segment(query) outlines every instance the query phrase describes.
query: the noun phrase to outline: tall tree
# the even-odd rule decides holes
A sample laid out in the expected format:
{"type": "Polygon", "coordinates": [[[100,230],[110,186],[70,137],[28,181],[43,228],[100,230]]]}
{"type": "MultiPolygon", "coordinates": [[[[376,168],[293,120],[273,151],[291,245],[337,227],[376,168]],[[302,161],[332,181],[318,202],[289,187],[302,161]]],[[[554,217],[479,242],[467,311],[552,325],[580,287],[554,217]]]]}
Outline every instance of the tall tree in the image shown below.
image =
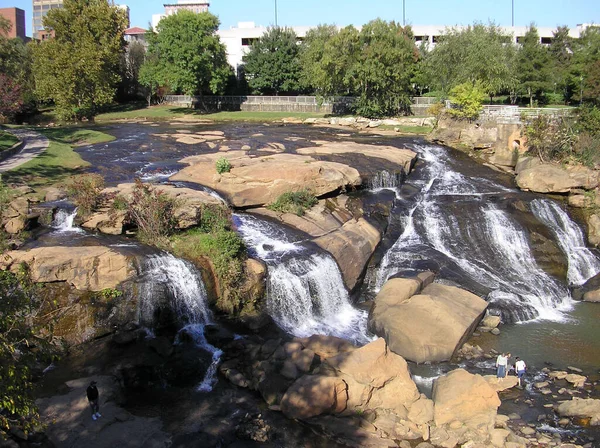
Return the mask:
{"type": "Polygon", "coordinates": [[[410,27],[403,27],[393,21],[387,22],[380,19],[376,19],[368,23],[361,29],[359,37],[359,51],[356,63],[350,69],[349,78],[354,91],[359,95],[356,104],[356,113],[370,117],[394,116],[409,109],[412,90],[411,81],[411,76],[418,58],[418,54],[410,27]]]}
{"type": "Polygon", "coordinates": [[[34,72],[37,94],[42,99],[55,101],[57,115],[64,119],[91,118],[98,112],[98,108],[112,102],[119,79],[119,60],[124,48],[123,33],[126,27],[126,18],[124,12],[108,0],[65,0],[62,8],[50,10],[44,21],[44,26],[54,31],[54,37],[34,46],[34,72]]]}
{"type": "Polygon", "coordinates": [[[333,25],[321,25],[308,31],[300,48],[300,52],[299,56],[302,69],[300,74],[302,85],[308,89],[312,89],[317,96],[322,97],[333,95],[343,89],[341,80],[332,69],[333,61],[331,52],[329,47],[331,41],[338,33],[337,27],[333,25]]]}
{"type": "Polygon", "coordinates": [[[243,57],[244,69],[249,87],[254,93],[265,94],[294,94],[301,91],[299,53],[299,47],[296,34],[291,28],[272,27],[256,41],[252,44],[249,53],[243,57]]]}
{"type": "Polygon", "coordinates": [[[492,23],[485,25],[477,23],[464,29],[448,28],[430,54],[429,63],[433,81],[437,89],[447,93],[455,86],[468,82],[474,85],[478,82],[491,99],[500,92],[508,89],[514,82],[514,75],[510,69],[511,61],[514,56],[514,49],[511,36],[505,35],[498,26],[492,23]]]}
{"type": "Polygon", "coordinates": [[[141,93],[139,79],[140,70],[145,60],[146,54],[146,48],[142,43],[134,41],[128,44],[125,52],[121,55],[120,66],[121,81],[119,85],[117,97],[118,100],[125,100],[136,99],[141,93]]]}
{"type": "Polygon", "coordinates": [[[581,33],[580,37],[573,42],[573,55],[571,67],[572,74],[576,87],[576,96],[580,101],[598,101],[598,97],[596,93],[598,90],[598,65],[597,63],[600,59],[600,27],[596,26],[589,26],[581,33]]]}
{"type": "Polygon", "coordinates": [[[147,34],[149,45],[146,60],[140,70],[140,82],[147,87],[155,91],[159,86],[168,87],[171,91],[190,95],[215,94],[224,92],[232,68],[227,63],[225,47],[216,34],[219,24],[217,17],[207,12],[201,13],[194,13],[190,11],[181,10],[175,14],[162,18],[157,27],[157,33],[151,32],[147,34]]]}
{"type": "Polygon", "coordinates": [[[521,43],[521,47],[518,54],[518,61],[517,66],[518,76],[522,90],[529,98],[530,107],[533,107],[533,98],[537,96],[539,97],[543,91],[549,88],[550,84],[550,59],[548,51],[541,43],[536,27],[531,25],[528,29],[521,43]]]}
{"type": "Polygon", "coordinates": [[[0,114],[2,118],[12,120],[21,114],[34,111],[35,106],[34,85],[32,71],[32,62],[31,47],[24,44],[20,38],[8,39],[5,34],[11,29],[11,22],[0,16],[0,88],[2,92],[0,96],[0,114]]]}
{"type": "Polygon", "coordinates": [[[550,80],[556,90],[562,93],[563,99],[565,102],[571,97],[573,89],[573,78],[571,72],[571,66],[573,50],[573,40],[569,35],[569,28],[566,26],[559,26],[553,33],[553,38],[548,50],[550,55],[552,67],[551,76],[550,80]]]}

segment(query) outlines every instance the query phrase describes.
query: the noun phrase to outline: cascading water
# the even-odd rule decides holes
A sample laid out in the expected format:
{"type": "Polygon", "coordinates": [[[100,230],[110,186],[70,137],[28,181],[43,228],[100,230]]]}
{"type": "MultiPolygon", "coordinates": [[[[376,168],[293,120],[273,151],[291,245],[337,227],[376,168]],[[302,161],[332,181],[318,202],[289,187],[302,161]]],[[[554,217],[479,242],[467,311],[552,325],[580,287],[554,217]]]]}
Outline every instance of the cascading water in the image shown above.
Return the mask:
{"type": "Polygon", "coordinates": [[[566,212],[556,203],[549,200],[541,199],[537,199],[531,202],[531,209],[534,215],[541,221],[550,228],[555,235],[558,244],[568,259],[568,269],[567,276],[568,280],[571,285],[579,286],[600,272],[600,260],[586,247],[583,232],[570,218],[566,212]]]}
{"type": "Polygon", "coordinates": [[[540,268],[532,254],[527,231],[505,210],[516,191],[485,178],[465,176],[455,169],[445,149],[437,146],[417,146],[420,157],[426,164],[417,178],[407,182],[420,191],[407,205],[400,219],[402,233],[383,258],[377,277],[376,288],[380,288],[392,276],[405,271],[418,270],[431,265],[432,259],[444,277],[469,287],[480,295],[487,295],[491,308],[500,312],[505,321],[523,321],[539,318],[557,320],[564,318],[561,311],[570,308],[571,300],[567,288],[540,268]]]}
{"type": "Polygon", "coordinates": [[[287,332],[299,337],[321,334],[337,336],[359,343],[365,343],[370,340],[367,329],[367,312],[352,307],[338,266],[329,254],[310,247],[299,241],[293,241],[286,233],[283,227],[248,215],[235,215],[234,218],[239,231],[249,248],[268,265],[267,298],[267,308],[270,315],[279,326],[287,332]]]}
{"type": "Polygon", "coordinates": [[[390,172],[386,170],[378,172],[368,180],[368,188],[373,191],[377,191],[383,189],[387,189],[396,190],[400,186],[402,179],[402,173],[390,172]]]}
{"type": "Polygon", "coordinates": [[[83,230],[76,227],[72,225],[77,214],[77,208],[71,211],[60,208],[55,214],[51,225],[57,230],[61,232],[80,232],[83,230]]]}
{"type": "Polygon", "coordinates": [[[212,322],[212,315],[208,306],[207,293],[200,275],[193,265],[167,253],[148,257],[143,268],[144,278],[141,288],[141,295],[144,299],[140,306],[140,322],[151,328],[166,293],[172,300],[170,306],[183,326],[182,331],[192,336],[197,346],[211,353],[212,361],[203,380],[197,389],[201,391],[210,391],[216,382],[216,370],[222,352],[207,342],[204,333],[204,327],[212,322]]]}

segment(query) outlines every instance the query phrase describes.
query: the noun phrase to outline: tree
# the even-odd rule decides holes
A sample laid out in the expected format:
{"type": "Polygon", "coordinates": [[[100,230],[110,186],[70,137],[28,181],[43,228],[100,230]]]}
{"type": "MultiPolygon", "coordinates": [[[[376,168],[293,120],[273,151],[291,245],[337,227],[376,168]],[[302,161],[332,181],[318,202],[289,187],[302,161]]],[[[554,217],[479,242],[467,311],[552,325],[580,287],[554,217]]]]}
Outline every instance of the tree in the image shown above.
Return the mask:
{"type": "Polygon", "coordinates": [[[44,41],[34,47],[34,72],[37,94],[42,99],[55,101],[57,115],[63,119],[93,118],[100,107],[112,102],[119,79],[119,60],[124,48],[123,32],[126,26],[126,18],[123,12],[107,0],[65,0],[62,8],[50,10],[44,20],[44,26],[53,30],[56,37],[44,41]]]}
{"type": "Polygon", "coordinates": [[[160,87],[168,87],[171,91],[189,95],[218,94],[224,91],[232,68],[227,64],[225,47],[216,34],[219,24],[217,17],[207,12],[203,13],[195,13],[185,10],[180,10],[175,14],[162,18],[157,27],[157,33],[150,32],[146,35],[149,42],[148,50],[146,59],[140,70],[140,82],[152,92],[157,92],[160,87]]]}
{"type": "Polygon", "coordinates": [[[545,90],[549,88],[550,70],[550,60],[548,50],[541,44],[537,30],[532,24],[528,29],[521,43],[522,45],[518,55],[518,61],[517,66],[518,76],[522,91],[528,95],[530,107],[533,107],[533,100],[534,96],[538,96],[545,90]]]}
{"type": "Polygon", "coordinates": [[[472,120],[478,117],[483,102],[486,96],[486,94],[481,82],[477,81],[474,84],[468,81],[455,87],[450,92],[450,100],[455,107],[449,109],[448,113],[455,118],[472,120]]]}
{"type": "Polygon", "coordinates": [[[308,89],[312,89],[316,95],[322,98],[331,95],[335,95],[343,88],[342,83],[342,79],[330,68],[334,62],[332,59],[331,41],[338,33],[337,27],[333,25],[321,25],[308,31],[300,48],[299,56],[302,69],[300,75],[302,85],[308,89]]]}
{"type": "Polygon", "coordinates": [[[504,34],[498,26],[492,23],[485,25],[477,23],[464,29],[448,28],[429,56],[429,66],[435,88],[447,94],[455,86],[468,82],[474,84],[478,81],[490,99],[501,92],[509,89],[514,82],[514,76],[511,70],[511,61],[514,57],[514,49],[511,36],[504,34]]]}
{"type": "Polygon", "coordinates": [[[134,41],[128,44],[125,51],[121,57],[120,64],[121,82],[119,85],[118,98],[125,100],[138,98],[141,93],[141,88],[139,80],[140,69],[144,62],[146,57],[146,51],[145,47],[142,43],[134,41]]]}
{"type": "Polygon", "coordinates": [[[353,90],[359,95],[355,105],[357,114],[371,117],[395,116],[410,109],[410,96],[412,92],[411,78],[418,56],[413,37],[410,27],[403,27],[393,21],[389,22],[377,19],[366,24],[362,29],[359,36],[359,51],[356,63],[351,67],[349,77],[353,90]]]}
{"type": "Polygon", "coordinates": [[[11,23],[2,17],[0,17],[0,114],[3,118],[12,120],[22,114],[30,112],[35,109],[34,83],[32,73],[32,60],[30,47],[24,44],[20,38],[8,39],[5,35],[11,28],[11,23]]]}
{"type": "Polygon", "coordinates": [[[598,65],[597,63],[600,59],[600,28],[596,26],[589,26],[581,33],[580,37],[573,42],[573,54],[571,68],[571,72],[574,80],[576,96],[580,102],[585,101],[590,101],[594,102],[599,100],[598,95],[598,65]]]}
{"type": "Polygon", "coordinates": [[[554,85],[554,90],[558,89],[562,94],[564,102],[572,96],[574,85],[574,81],[571,72],[571,68],[573,49],[573,40],[569,35],[569,28],[566,26],[560,26],[553,33],[553,39],[548,49],[550,56],[552,66],[550,82],[554,85]]]}
{"type": "Polygon", "coordinates": [[[40,361],[50,353],[48,341],[40,336],[41,327],[35,323],[40,304],[35,295],[35,288],[30,282],[26,266],[22,265],[16,274],[5,271],[0,271],[0,295],[2,299],[0,310],[0,440],[15,429],[19,428],[27,433],[40,424],[39,416],[33,398],[30,368],[36,361],[40,361]]]}
{"type": "Polygon", "coordinates": [[[254,93],[265,94],[295,94],[301,91],[300,75],[301,71],[299,60],[299,47],[296,34],[291,28],[272,27],[256,41],[252,44],[249,53],[243,57],[245,74],[249,86],[254,93]]]}

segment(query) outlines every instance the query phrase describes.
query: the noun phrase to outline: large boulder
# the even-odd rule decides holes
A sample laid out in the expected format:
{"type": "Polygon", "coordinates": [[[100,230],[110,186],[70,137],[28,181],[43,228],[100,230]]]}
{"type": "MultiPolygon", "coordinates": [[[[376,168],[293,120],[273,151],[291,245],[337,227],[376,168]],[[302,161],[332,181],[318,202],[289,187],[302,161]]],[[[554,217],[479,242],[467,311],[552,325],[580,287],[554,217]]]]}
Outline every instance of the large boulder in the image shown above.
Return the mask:
{"type": "Polygon", "coordinates": [[[215,162],[223,154],[213,154],[188,157],[181,161],[190,165],[171,177],[171,180],[191,182],[207,186],[225,195],[231,204],[236,207],[255,207],[271,203],[284,193],[306,189],[318,197],[348,186],[355,187],[361,184],[360,174],[356,169],[340,163],[319,161],[312,157],[286,153],[274,154],[258,157],[251,157],[242,151],[233,151],[226,154],[231,166],[230,171],[220,174],[216,173],[215,162]]]}
{"type": "Polygon", "coordinates": [[[416,385],[412,379],[409,371],[407,362],[400,356],[390,350],[384,339],[380,338],[355,350],[325,359],[318,372],[344,379],[348,386],[348,399],[347,412],[351,413],[371,409],[391,409],[404,416],[413,403],[420,398],[416,385]]]}
{"type": "Polygon", "coordinates": [[[563,402],[559,405],[557,410],[559,415],[569,417],[577,417],[590,418],[590,425],[600,425],[600,400],[596,399],[585,399],[574,397],[572,400],[563,402]]]}
{"type": "Polygon", "coordinates": [[[37,247],[26,251],[8,251],[0,260],[0,269],[4,270],[8,269],[16,270],[21,263],[26,263],[29,267],[31,278],[34,282],[46,283],[51,282],[66,282],[81,290],[100,291],[104,289],[113,288],[134,276],[136,272],[132,257],[113,249],[101,246],[70,247],[66,246],[37,247]]]}
{"type": "Polygon", "coordinates": [[[594,189],[598,184],[598,172],[584,167],[572,167],[564,168],[559,165],[545,163],[520,171],[516,178],[518,186],[523,190],[532,191],[542,193],[565,193],[574,188],[594,189]]]}
{"type": "Polygon", "coordinates": [[[305,419],[326,413],[330,413],[334,414],[342,412],[346,407],[348,396],[346,383],[342,379],[320,375],[305,375],[295,382],[286,392],[281,402],[281,409],[286,417],[296,419],[305,419]]]}
{"type": "Polygon", "coordinates": [[[455,352],[468,337],[481,319],[487,307],[487,302],[474,294],[456,287],[433,283],[424,288],[420,294],[416,294],[421,286],[418,279],[392,279],[387,282],[376,297],[369,318],[369,329],[386,340],[391,350],[407,359],[415,362],[442,361],[449,360],[455,352]]]}
{"type": "Polygon", "coordinates": [[[341,228],[336,231],[315,239],[314,242],[322,248],[332,254],[340,267],[343,277],[345,285],[351,290],[355,287],[373,253],[381,240],[381,233],[363,217],[357,220],[351,220],[345,223],[341,228]]]}
{"type": "Polygon", "coordinates": [[[313,335],[306,338],[296,338],[293,342],[298,344],[297,350],[304,349],[309,349],[323,360],[337,355],[341,353],[344,353],[352,351],[356,348],[353,344],[344,339],[333,336],[321,335],[313,335]]]}
{"type": "Polygon", "coordinates": [[[593,214],[588,217],[587,221],[588,229],[587,234],[589,243],[596,246],[600,245],[600,215],[596,214],[593,214]]]}
{"type": "Polygon", "coordinates": [[[447,425],[455,421],[472,428],[480,428],[493,429],[497,410],[501,403],[497,393],[481,375],[473,375],[463,369],[457,369],[435,380],[433,388],[434,414],[434,421],[437,426],[447,425]]]}

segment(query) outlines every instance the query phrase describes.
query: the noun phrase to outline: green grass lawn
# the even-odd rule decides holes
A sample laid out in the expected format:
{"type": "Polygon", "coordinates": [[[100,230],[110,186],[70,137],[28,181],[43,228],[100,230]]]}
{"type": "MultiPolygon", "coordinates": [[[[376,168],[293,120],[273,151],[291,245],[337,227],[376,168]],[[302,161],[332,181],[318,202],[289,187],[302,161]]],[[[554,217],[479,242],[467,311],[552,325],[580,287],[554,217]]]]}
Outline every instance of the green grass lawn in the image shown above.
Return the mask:
{"type": "Polygon", "coordinates": [[[2,151],[10,148],[15,144],[19,142],[19,139],[13,135],[4,131],[0,130],[0,151],[2,151]]]}
{"type": "Polygon", "coordinates": [[[67,128],[59,128],[37,129],[37,131],[47,136],[50,141],[49,147],[40,155],[15,169],[3,173],[3,181],[10,183],[24,183],[34,188],[38,188],[52,185],[63,182],[68,177],[78,173],[84,168],[91,165],[85,161],[73,149],[73,145],[91,144],[114,140],[113,136],[98,131],[77,127],[69,127],[67,128]]]}
{"type": "Polygon", "coordinates": [[[386,130],[393,130],[398,129],[398,133],[401,134],[424,135],[429,134],[433,128],[429,126],[419,126],[397,125],[393,126],[389,125],[382,125],[372,130],[376,131],[377,129],[386,130]]]}
{"type": "Polygon", "coordinates": [[[326,114],[314,113],[292,112],[246,112],[242,111],[213,113],[209,114],[202,113],[196,109],[173,106],[153,106],[147,108],[110,112],[98,115],[96,121],[101,122],[119,120],[161,120],[196,119],[200,120],[205,119],[216,121],[251,121],[255,122],[274,121],[290,117],[303,119],[315,117],[315,118],[324,117],[326,114]]]}

